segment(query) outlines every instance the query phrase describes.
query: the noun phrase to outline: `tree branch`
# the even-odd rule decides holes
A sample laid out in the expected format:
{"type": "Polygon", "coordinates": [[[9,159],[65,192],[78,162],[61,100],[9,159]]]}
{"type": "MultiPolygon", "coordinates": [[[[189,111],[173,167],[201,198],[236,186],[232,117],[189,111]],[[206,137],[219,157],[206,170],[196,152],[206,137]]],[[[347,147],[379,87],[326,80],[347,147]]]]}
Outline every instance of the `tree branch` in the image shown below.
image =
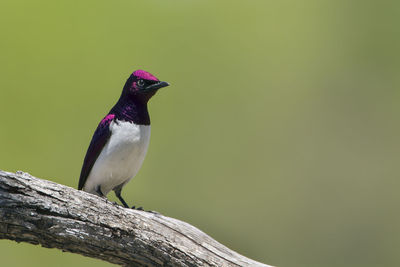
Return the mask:
{"type": "Polygon", "coordinates": [[[164,216],[158,213],[126,209],[97,196],[49,181],[36,178],[24,172],[11,173],[0,170],[0,239],[7,239],[34,244],[40,244],[45,247],[58,249],[126,266],[268,266],[245,257],[227,248],[196,228],[184,222],[164,216]]]}

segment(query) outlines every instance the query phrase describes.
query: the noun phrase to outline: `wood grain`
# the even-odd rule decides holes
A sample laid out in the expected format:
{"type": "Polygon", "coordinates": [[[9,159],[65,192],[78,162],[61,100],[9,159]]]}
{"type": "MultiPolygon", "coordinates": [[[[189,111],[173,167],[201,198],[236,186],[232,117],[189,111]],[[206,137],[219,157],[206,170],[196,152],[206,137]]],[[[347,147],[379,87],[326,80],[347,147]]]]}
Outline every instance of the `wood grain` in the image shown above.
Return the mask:
{"type": "Polygon", "coordinates": [[[56,248],[67,251],[125,266],[269,266],[242,256],[219,243],[198,229],[187,223],[157,213],[127,209],[100,197],[46,180],[36,178],[24,172],[11,173],[0,170],[0,238],[41,245],[50,248],[56,248]]]}

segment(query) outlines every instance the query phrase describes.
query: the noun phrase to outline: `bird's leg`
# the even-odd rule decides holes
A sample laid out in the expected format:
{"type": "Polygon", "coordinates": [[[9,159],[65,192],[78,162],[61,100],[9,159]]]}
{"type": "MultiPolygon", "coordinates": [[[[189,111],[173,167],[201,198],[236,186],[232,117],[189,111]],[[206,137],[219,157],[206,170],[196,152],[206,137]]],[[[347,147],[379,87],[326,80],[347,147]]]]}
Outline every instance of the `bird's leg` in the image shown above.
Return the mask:
{"type": "Polygon", "coordinates": [[[115,188],[114,189],[115,194],[117,197],[121,202],[125,208],[129,208],[129,206],[123,198],[122,199],[121,192],[123,184],[119,185],[121,186],[118,186],[115,188]]]}
{"type": "Polygon", "coordinates": [[[101,197],[105,197],[101,190],[101,186],[99,184],[96,189],[96,193],[101,197]]]}
{"type": "Polygon", "coordinates": [[[125,208],[129,208],[129,206],[122,197],[121,194],[121,188],[114,190],[116,195],[121,202],[125,208]]]}
{"type": "Polygon", "coordinates": [[[105,196],[101,190],[101,186],[99,184],[96,189],[96,193],[101,197],[106,200],[105,201],[107,204],[109,201],[106,196],[105,196]]]}
{"type": "MultiPolygon", "coordinates": [[[[125,208],[129,208],[129,206],[122,197],[121,194],[122,186],[124,184],[120,184],[122,185],[115,187],[117,188],[114,188],[114,191],[116,195],[121,202],[125,208]]],[[[141,207],[137,208],[137,210],[144,210],[142,209],[144,208],[141,207]]],[[[132,209],[136,209],[135,206],[132,206],[132,209]]]]}

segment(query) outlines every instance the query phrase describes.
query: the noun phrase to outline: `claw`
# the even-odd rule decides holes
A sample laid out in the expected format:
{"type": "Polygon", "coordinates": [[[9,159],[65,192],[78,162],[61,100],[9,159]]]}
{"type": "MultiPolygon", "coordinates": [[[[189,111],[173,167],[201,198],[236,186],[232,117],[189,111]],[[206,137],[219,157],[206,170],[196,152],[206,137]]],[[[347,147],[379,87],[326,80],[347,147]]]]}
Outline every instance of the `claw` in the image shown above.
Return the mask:
{"type": "Polygon", "coordinates": [[[131,210],[132,209],[138,210],[143,211],[144,211],[143,207],[140,207],[136,208],[136,206],[132,206],[131,210]]]}
{"type": "Polygon", "coordinates": [[[149,210],[145,212],[151,213],[157,215],[161,215],[159,212],[155,211],[154,211],[149,210]]]}

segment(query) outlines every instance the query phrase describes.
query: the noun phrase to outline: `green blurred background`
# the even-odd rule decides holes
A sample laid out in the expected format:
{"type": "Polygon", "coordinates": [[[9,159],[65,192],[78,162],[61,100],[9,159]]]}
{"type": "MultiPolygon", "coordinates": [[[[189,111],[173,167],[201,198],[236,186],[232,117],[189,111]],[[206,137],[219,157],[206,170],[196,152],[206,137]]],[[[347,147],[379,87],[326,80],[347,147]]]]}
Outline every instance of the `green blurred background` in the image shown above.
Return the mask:
{"type": "MultiPolygon", "coordinates": [[[[139,174],[125,187],[123,194],[127,201],[191,223],[229,247],[253,259],[277,266],[400,266],[400,215],[399,211],[400,137],[399,117],[400,113],[400,1],[171,1],[97,0],[86,1],[66,0],[54,1],[0,0],[0,97],[1,101],[0,168],[9,171],[23,170],[37,176],[76,188],[83,158],[95,127],[117,100],[130,73],[140,67],[173,84],[158,93],[151,101],[152,137],[147,157],[139,174]]],[[[52,249],[0,240],[1,266],[107,266],[111,264],[52,249]]]]}

